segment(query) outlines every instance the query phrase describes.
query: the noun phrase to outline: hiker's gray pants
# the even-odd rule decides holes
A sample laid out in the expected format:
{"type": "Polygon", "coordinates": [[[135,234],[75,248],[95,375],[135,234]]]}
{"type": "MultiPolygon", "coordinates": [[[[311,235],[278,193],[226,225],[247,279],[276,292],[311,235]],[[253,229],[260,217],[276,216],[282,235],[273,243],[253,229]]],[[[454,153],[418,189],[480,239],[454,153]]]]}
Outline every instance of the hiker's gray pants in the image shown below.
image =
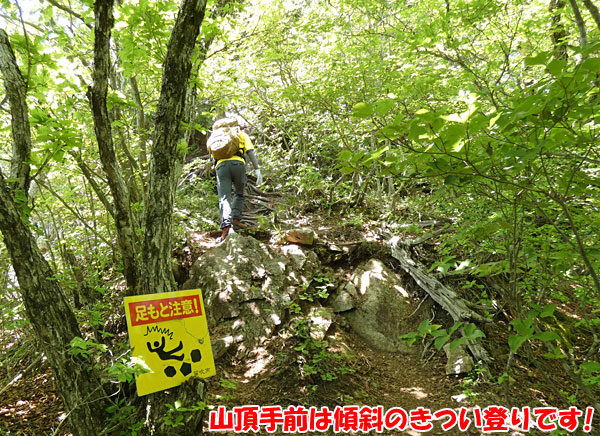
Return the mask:
{"type": "Polygon", "coordinates": [[[218,166],[216,171],[217,187],[219,201],[220,223],[220,228],[230,227],[234,219],[241,219],[244,200],[244,189],[247,181],[246,172],[246,166],[242,161],[222,161],[218,166]],[[233,189],[233,201],[230,200],[233,189]]]}

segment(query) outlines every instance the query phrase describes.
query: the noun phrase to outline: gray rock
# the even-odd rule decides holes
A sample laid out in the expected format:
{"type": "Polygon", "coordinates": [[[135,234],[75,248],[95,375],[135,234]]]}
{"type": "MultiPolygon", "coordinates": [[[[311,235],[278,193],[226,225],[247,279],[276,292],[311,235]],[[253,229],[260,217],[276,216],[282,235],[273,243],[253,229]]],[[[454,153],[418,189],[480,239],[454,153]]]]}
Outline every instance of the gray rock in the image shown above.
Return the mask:
{"type": "Polygon", "coordinates": [[[450,349],[450,345],[448,342],[443,348],[447,356],[446,373],[447,375],[467,373],[474,369],[474,362],[472,357],[467,351],[466,347],[461,344],[451,351],[450,349]]]}
{"type": "Polygon", "coordinates": [[[335,313],[344,312],[355,308],[355,301],[358,301],[358,295],[355,286],[351,283],[346,283],[338,288],[338,290],[333,299],[331,305],[331,307],[335,313]]]}
{"type": "Polygon", "coordinates": [[[299,228],[293,229],[287,231],[285,236],[286,240],[292,243],[296,243],[306,245],[313,245],[316,236],[313,230],[309,228],[299,228]]]}
{"type": "Polygon", "coordinates": [[[183,289],[201,289],[203,296],[211,337],[243,336],[243,341],[238,344],[238,350],[251,349],[272,335],[276,327],[282,323],[289,302],[295,289],[288,278],[289,260],[283,256],[274,252],[270,248],[251,237],[242,236],[238,233],[230,233],[224,243],[206,252],[195,262],[190,273],[190,279],[184,284],[183,289]]]}
{"type": "Polygon", "coordinates": [[[404,325],[403,319],[411,312],[411,306],[408,297],[408,293],[403,289],[401,281],[397,274],[390,270],[379,260],[372,259],[360,265],[355,271],[351,279],[356,291],[356,309],[345,314],[350,326],[370,345],[376,349],[393,352],[409,352],[409,347],[398,339],[403,334],[409,329],[404,325]]]}
{"type": "Polygon", "coordinates": [[[297,245],[293,244],[291,245],[281,246],[281,250],[284,255],[292,260],[297,268],[302,268],[307,260],[307,256],[302,249],[297,245]]]}
{"type": "Polygon", "coordinates": [[[310,335],[312,339],[317,340],[322,340],[324,339],[329,328],[333,322],[334,316],[335,316],[333,312],[330,308],[318,307],[312,307],[308,315],[311,321],[310,331],[310,335]]]}

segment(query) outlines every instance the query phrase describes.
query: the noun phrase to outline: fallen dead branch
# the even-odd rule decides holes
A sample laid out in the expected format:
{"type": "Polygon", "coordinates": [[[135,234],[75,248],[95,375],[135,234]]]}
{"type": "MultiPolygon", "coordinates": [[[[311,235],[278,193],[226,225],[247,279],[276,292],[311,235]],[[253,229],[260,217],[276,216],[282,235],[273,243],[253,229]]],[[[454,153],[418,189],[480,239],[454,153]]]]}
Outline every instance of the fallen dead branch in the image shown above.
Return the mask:
{"type": "MultiPolygon", "coordinates": [[[[455,322],[468,321],[490,322],[485,318],[470,308],[466,301],[460,297],[457,293],[445,286],[434,277],[425,272],[425,267],[418,262],[412,259],[399,237],[393,237],[390,242],[393,257],[399,261],[401,266],[429,296],[443,308],[452,318],[455,322]]],[[[474,358],[483,362],[488,362],[492,359],[478,340],[467,341],[467,345],[474,358]]]]}

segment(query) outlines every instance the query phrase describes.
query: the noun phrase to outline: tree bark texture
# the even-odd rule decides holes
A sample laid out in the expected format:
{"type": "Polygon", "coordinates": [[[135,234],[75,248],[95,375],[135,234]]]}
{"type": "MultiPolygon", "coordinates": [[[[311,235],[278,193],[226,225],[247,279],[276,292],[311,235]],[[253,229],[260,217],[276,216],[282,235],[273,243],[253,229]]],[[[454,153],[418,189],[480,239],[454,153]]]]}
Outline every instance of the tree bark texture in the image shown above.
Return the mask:
{"type": "Polygon", "coordinates": [[[31,150],[31,138],[27,104],[26,101],[26,85],[17,64],[15,56],[5,31],[0,28],[0,66],[4,79],[5,87],[10,106],[11,118],[11,124],[13,139],[13,149],[10,174],[10,177],[18,180],[12,186],[21,191],[27,196],[30,184],[30,167],[29,163],[31,150]]]}
{"type": "Polygon", "coordinates": [[[100,159],[108,180],[109,187],[114,201],[114,216],[118,242],[124,266],[124,272],[128,287],[127,295],[135,295],[139,282],[139,249],[134,228],[134,222],[130,204],[129,192],[116,157],[107,105],[108,82],[110,67],[110,36],[113,23],[113,0],[97,0],[94,5],[95,13],[93,86],[88,89],[88,97],[91,104],[94,122],[95,132],[98,144],[100,159]]]}
{"type": "Polygon", "coordinates": [[[584,20],[581,14],[581,12],[577,3],[576,0],[569,0],[572,9],[574,14],[576,24],[578,28],[579,33],[580,45],[583,46],[587,45],[587,33],[584,20]]]}
{"type": "Polygon", "coordinates": [[[583,0],[583,2],[586,7],[592,16],[598,27],[600,30],[600,12],[598,8],[593,2],[592,0],[583,0]]]}
{"type": "Polygon", "coordinates": [[[554,57],[557,59],[568,60],[568,55],[566,39],[568,35],[564,25],[561,23],[562,12],[565,6],[565,0],[550,0],[549,10],[552,14],[552,32],[551,37],[554,49],[554,57]]]}
{"type": "MultiPolygon", "coordinates": [[[[192,63],[192,56],[206,8],[206,0],[183,0],[171,35],[163,65],[163,76],[156,117],[152,151],[149,167],[148,195],[145,211],[145,232],[141,281],[139,293],[167,292],[174,289],[174,281],[171,267],[172,257],[172,220],[175,191],[183,154],[177,146],[182,135],[180,127],[185,108],[187,90],[192,63]]],[[[151,434],[164,436],[171,435],[187,435],[194,436],[202,434],[203,412],[185,413],[183,425],[175,428],[167,426],[164,421],[165,404],[177,402],[190,409],[206,399],[205,382],[200,379],[192,379],[183,385],[166,393],[162,392],[148,396],[148,415],[151,434]]]]}
{"type": "Polygon", "coordinates": [[[178,163],[183,157],[177,146],[181,131],[180,126],[184,111],[189,77],[192,65],[192,55],[205,11],[206,0],[183,0],[172,32],[163,66],[163,77],[157,111],[150,165],[148,197],[145,212],[145,234],[143,254],[143,266],[140,293],[153,293],[173,290],[173,277],[171,268],[172,252],[172,216],[177,177],[179,176],[178,163]]]}
{"type": "Polygon", "coordinates": [[[12,198],[12,194],[2,174],[0,172],[0,230],[4,237],[4,242],[10,254],[13,267],[17,276],[27,316],[33,327],[42,349],[46,355],[55,375],[58,391],[67,410],[72,432],[77,435],[88,436],[100,433],[103,427],[107,398],[99,378],[92,368],[92,364],[79,356],[68,355],[69,345],[73,338],[81,335],[77,321],[62,291],[54,277],[53,271],[42,255],[28,227],[23,220],[17,207],[12,198]]]}

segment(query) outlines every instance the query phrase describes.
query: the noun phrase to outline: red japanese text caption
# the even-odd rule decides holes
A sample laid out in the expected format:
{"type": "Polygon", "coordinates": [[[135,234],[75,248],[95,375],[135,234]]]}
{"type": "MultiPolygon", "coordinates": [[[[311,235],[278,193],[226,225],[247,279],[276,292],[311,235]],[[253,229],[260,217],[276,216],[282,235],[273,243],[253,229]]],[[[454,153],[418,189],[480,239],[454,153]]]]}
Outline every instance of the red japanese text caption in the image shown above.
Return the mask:
{"type": "Polygon", "coordinates": [[[412,430],[418,432],[427,432],[434,429],[434,422],[439,421],[442,430],[447,431],[456,427],[461,431],[465,431],[472,427],[477,428],[484,432],[507,432],[511,430],[525,432],[536,429],[545,432],[561,429],[572,433],[579,429],[587,433],[591,432],[594,409],[590,406],[584,410],[573,407],[562,410],[552,407],[536,407],[510,408],[495,406],[452,409],[448,408],[434,411],[421,407],[408,411],[399,407],[384,410],[383,406],[339,406],[332,410],[327,407],[318,408],[314,407],[290,406],[285,409],[281,406],[263,406],[252,405],[237,407],[227,410],[223,405],[210,412],[209,431],[232,431],[238,433],[257,432],[263,430],[269,433],[280,432],[288,433],[319,432],[332,431],[336,433],[355,432],[382,432],[386,430],[412,430]]]}
{"type": "Polygon", "coordinates": [[[131,324],[134,326],[173,320],[199,316],[203,315],[198,295],[151,300],[129,303],[128,307],[130,312],[131,324]]]}

